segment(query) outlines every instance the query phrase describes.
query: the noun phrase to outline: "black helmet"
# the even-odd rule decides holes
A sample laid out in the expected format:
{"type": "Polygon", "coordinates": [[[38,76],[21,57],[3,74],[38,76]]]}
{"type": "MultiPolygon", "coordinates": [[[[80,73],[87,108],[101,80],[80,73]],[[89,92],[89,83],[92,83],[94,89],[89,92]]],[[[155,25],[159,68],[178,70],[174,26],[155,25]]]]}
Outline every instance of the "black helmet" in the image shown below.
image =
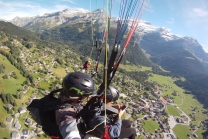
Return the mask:
{"type": "Polygon", "coordinates": [[[94,94],[96,90],[94,83],[94,80],[93,82],[92,78],[85,74],[81,72],[74,72],[69,74],[63,79],[63,80],[62,84],[64,93],[65,96],[70,97],[77,97],[88,96],[94,94]]]}
{"type": "MultiPolygon", "coordinates": [[[[110,85],[109,85],[107,89],[107,91],[106,98],[108,102],[114,101],[118,100],[120,91],[115,88],[114,86],[110,85]]],[[[103,92],[104,92],[104,86],[105,85],[101,84],[97,92],[98,96],[99,95],[103,92]]]]}

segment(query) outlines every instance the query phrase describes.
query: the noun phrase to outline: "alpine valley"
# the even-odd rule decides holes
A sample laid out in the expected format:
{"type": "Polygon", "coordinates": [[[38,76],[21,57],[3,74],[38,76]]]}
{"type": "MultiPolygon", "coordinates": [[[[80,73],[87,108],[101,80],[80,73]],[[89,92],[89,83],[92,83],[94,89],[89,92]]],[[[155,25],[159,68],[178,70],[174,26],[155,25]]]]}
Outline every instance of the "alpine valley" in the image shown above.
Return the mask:
{"type": "MultiPolygon", "coordinates": [[[[191,37],[183,37],[172,34],[169,30],[163,27],[157,27],[146,21],[140,21],[139,26],[134,35],[127,49],[120,65],[112,82],[122,92],[118,103],[127,104],[126,114],[122,118],[133,120],[133,127],[136,128],[138,139],[151,138],[163,138],[167,139],[174,138],[185,139],[198,137],[199,138],[204,138],[208,137],[208,122],[207,118],[208,114],[208,55],[197,41],[197,40],[191,37]]],[[[67,73],[80,70],[84,62],[89,58],[92,62],[92,67],[86,74],[93,74],[97,55],[97,50],[93,44],[96,39],[95,34],[105,28],[105,14],[103,10],[99,9],[92,12],[82,9],[66,9],[53,13],[47,13],[42,16],[28,17],[21,18],[17,17],[10,21],[0,21],[0,108],[0,133],[2,138],[14,138],[18,136],[26,138],[38,138],[42,139],[47,137],[42,131],[40,126],[32,120],[31,116],[26,109],[27,105],[34,99],[40,98],[46,95],[51,91],[55,89],[61,88],[62,80],[67,73]]],[[[109,45],[110,53],[115,41],[117,21],[116,17],[110,18],[109,45]]],[[[102,53],[98,71],[100,76],[94,78],[97,87],[102,83],[103,61],[104,54],[102,53]]],[[[124,46],[125,34],[120,47],[124,46]]]]}
{"type": "MultiPolygon", "coordinates": [[[[154,63],[160,65],[164,69],[170,71],[173,75],[185,77],[187,81],[181,82],[177,82],[178,85],[186,89],[195,95],[201,103],[208,104],[208,87],[206,84],[208,81],[208,54],[204,51],[202,47],[194,38],[188,37],[181,37],[173,34],[167,29],[163,27],[159,28],[152,25],[146,21],[141,21],[129,49],[127,49],[127,52],[124,58],[133,64],[138,64],[148,66],[152,64],[145,58],[141,58],[145,55],[154,63]]],[[[101,9],[92,12],[81,9],[67,9],[65,10],[41,16],[20,18],[18,17],[15,18],[10,22],[16,25],[52,38],[57,41],[62,41],[75,47],[72,48],[79,51],[85,55],[89,55],[92,45],[92,37],[91,28],[95,23],[92,26],[90,21],[95,22],[98,16],[102,21],[103,10],[101,9]]],[[[111,29],[109,34],[111,39],[110,44],[113,45],[115,33],[116,28],[117,18],[111,18],[111,29]]]]}

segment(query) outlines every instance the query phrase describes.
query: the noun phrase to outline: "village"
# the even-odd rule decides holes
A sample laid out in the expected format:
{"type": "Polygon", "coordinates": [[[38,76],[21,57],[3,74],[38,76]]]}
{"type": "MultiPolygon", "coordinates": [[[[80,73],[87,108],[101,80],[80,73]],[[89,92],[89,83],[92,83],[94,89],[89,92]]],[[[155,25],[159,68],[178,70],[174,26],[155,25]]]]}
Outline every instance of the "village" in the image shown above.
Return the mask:
{"type": "MultiPolygon", "coordinates": [[[[138,93],[138,91],[142,91],[141,86],[136,87],[132,84],[128,84],[130,89],[133,85],[134,90],[125,90],[130,93],[124,93],[120,94],[120,103],[124,103],[128,106],[126,110],[125,119],[131,119],[133,122],[133,127],[135,127],[137,131],[137,136],[143,136],[146,138],[158,139],[162,138],[167,139],[173,139],[177,138],[173,131],[176,124],[190,125],[191,118],[176,105],[173,100],[167,97],[161,97],[162,90],[153,88],[149,91],[148,95],[145,93],[138,93]],[[143,126],[147,120],[152,120],[158,124],[159,128],[155,130],[153,134],[144,129],[143,126]],[[168,105],[171,105],[178,109],[182,114],[179,116],[171,116],[166,113],[166,109],[168,105]],[[138,101],[131,101],[136,99],[138,101]]],[[[34,83],[33,87],[36,87],[29,99],[22,106],[18,108],[18,111],[12,111],[10,116],[5,119],[9,130],[11,133],[11,139],[20,139],[38,138],[38,136],[45,135],[40,126],[32,119],[30,114],[27,110],[26,107],[30,104],[33,99],[37,99],[46,95],[51,91],[47,90],[41,90],[37,88],[44,82],[49,84],[51,82],[62,78],[55,76],[52,70],[57,64],[54,57],[48,55],[48,53],[53,54],[54,50],[45,47],[45,52],[41,52],[39,56],[35,51],[33,53],[27,49],[22,48],[20,56],[24,65],[28,71],[33,73],[37,78],[34,78],[34,83]],[[22,128],[26,126],[28,128],[22,128]]],[[[22,89],[16,92],[24,97],[30,89],[30,85],[25,84],[22,89]]],[[[73,71],[77,71],[82,63],[76,63],[72,58],[71,60],[73,71]]],[[[55,89],[61,88],[61,83],[57,83],[53,85],[55,89]]],[[[72,70],[67,67],[63,68],[67,74],[72,70]]],[[[7,110],[12,110],[13,105],[9,104],[7,106],[7,110]]],[[[193,132],[192,136],[196,138],[199,137],[195,134],[196,128],[193,132]]],[[[9,73],[6,78],[9,78],[13,73],[9,73]]],[[[68,51],[72,56],[73,53],[74,52],[68,51]]],[[[191,136],[190,134],[186,136],[191,136]]]]}
{"type": "MultiPolygon", "coordinates": [[[[126,103],[128,107],[126,110],[126,114],[125,118],[127,118],[132,117],[134,122],[133,123],[133,127],[135,127],[137,131],[137,136],[141,136],[142,135],[148,138],[161,139],[159,138],[170,139],[177,138],[172,130],[176,124],[180,124],[189,125],[190,119],[185,113],[179,117],[175,117],[166,115],[163,115],[164,112],[166,108],[166,105],[173,105],[177,107],[177,106],[172,103],[167,102],[163,97],[161,97],[157,100],[151,100],[147,98],[146,98],[142,95],[138,96],[139,98],[138,102],[134,102],[124,94],[121,94],[122,97],[127,99],[126,103]],[[155,133],[150,133],[146,131],[142,128],[142,123],[146,120],[148,120],[151,119],[157,122],[160,128],[159,129],[155,129],[155,133]],[[139,113],[143,115],[142,119],[138,117],[139,113]],[[185,121],[184,122],[183,117],[187,117],[189,120],[185,121]]],[[[9,130],[12,132],[11,137],[14,139],[20,138],[23,139],[28,139],[34,137],[41,136],[39,135],[44,134],[42,130],[41,131],[41,126],[36,123],[32,118],[31,119],[28,110],[27,112],[26,106],[30,104],[30,103],[33,99],[37,99],[39,97],[36,97],[37,91],[34,91],[32,96],[31,96],[29,101],[25,103],[25,107],[20,107],[16,113],[6,118],[7,125],[9,130]],[[20,125],[19,118],[23,116],[24,116],[24,123],[28,128],[29,129],[25,129],[21,128],[21,123],[20,125]]],[[[44,91],[43,92],[39,92],[45,95],[49,93],[50,92],[44,91]]],[[[8,109],[12,109],[12,105],[8,105],[8,109]]],[[[192,135],[196,137],[197,139],[197,137],[196,133],[192,135]]],[[[61,87],[59,86],[57,85],[57,87],[61,87]]]]}

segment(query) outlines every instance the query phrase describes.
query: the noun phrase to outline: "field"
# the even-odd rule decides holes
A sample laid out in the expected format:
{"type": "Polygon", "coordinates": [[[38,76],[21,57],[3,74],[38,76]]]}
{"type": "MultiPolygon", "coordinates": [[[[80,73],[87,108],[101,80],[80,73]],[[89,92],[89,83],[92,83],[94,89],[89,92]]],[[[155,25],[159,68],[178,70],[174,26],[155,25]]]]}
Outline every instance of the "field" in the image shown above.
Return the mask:
{"type": "MultiPolygon", "coordinates": [[[[0,122],[4,122],[6,125],[6,121],[5,123],[6,120],[7,115],[8,117],[7,111],[4,109],[3,104],[3,103],[0,99],[0,122]]],[[[0,133],[2,139],[4,137],[9,138],[9,132],[7,128],[4,128],[0,127],[0,133]]]]}
{"type": "Polygon", "coordinates": [[[134,65],[130,65],[126,64],[126,65],[121,64],[120,63],[119,68],[124,69],[127,71],[142,71],[149,70],[150,72],[151,68],[152,67],[148,67],[142,66],[141,67],[134,65]]]}
{"type": "Polygon", "coordinates": [[[155,129],[159,129],[159,127],[158,123],[152,120],[146,120],[148,121],[144,121],[142,127],[146,130],[151,133],[155,133],[155,129]]]}
{"type": "Polygon", "coordinates": [[[207,118],[207,116],[201,112],[205,111],[205,109],[204,109],[202,104],[197,101],[197,100],[193,98],[193,95],[189,94],[184,94],[184,103],[182,105],[178,106],[188,115],[194,112],[197,114],[194,114],[196,118],[196,119],[197,120],[192,122],[196,125],[198,125],[198,123],[202,120],[207,118]],[[196,107],[196,110],[194,111],[191,110],[196,107]]]}
{"type": "Polygon", "coordinates": [[[22,85],[21,85],[26,79],[21,75],[19,70],[10,63],[7,58],[0,54],[0,64],[2,64],[6,67],[5,69],[5,73],[0,74],[0,92],[15,94],[16,94],[17,90],[22,88],[22,85]],[[18,79],[11,78],[9,79],[2,79],[2,75],[3,77],[6,73],[7,74],[11,72],[15,72],[17,75],[18,79]]]}
{"type": "Polygon", "coordinates": [[[179,139],[188,139],[190,138],[186,135],[191,133],[188,126],[177,124],[173,129],[174,132],[179,139]]]}
{"type": "MultiPolygon", "coordinates": [[[[154,75],[147,80],[151,81],[155,81],[160,85],[162,86],[162,90],[163,90],[162,96],[164,96],[168,95],[172,97],[173,97],[174,103],[182,110],[188,115],[194,112],[195,112],[194,116],[196,117],[196,121],[192,121],[192,124],[198,126],[198,123],[203,120],[207,118],[207,116],[201,112],[207,110],[203,108],[203,105],[196,100],[193,95],[189,94],[183,94],[184,90],[176,85],[174,83],[175,80],[179,80],[178,79],[165,76],[158,75],[152,74],[154,75]],[[172,94],[175,90],[177,94],[178,95],[174,96],[172,94]],[[197,110],[193,111],[192,111],[195,106],[197,110]]],[[[168,106],[170,110],[169,112],[173,114],[177,114],[176,110],[175,110],[169,106],[168,106]]],[[[179,126],[174,127],[174,131],[179,131],[184,127],[179,126]]],[[[200,130],[196,132],[199,134],[200,134],[204,131],[200,130]]],[[[187,126],[183,126],[187,128],[189,127],[187,126]]]]}
{"type": "Polygon", "coordinates": [[[62,68],[53,68],[52,70],[54,73],[54,75],[62,78],[65,76],[66,76],[66,71],[62,68]]]}
{"type": "Polygon", "coordinates": [[[200,134],[206,131],[204,129],[203,131],[200,127],[195,133],[197,134],[199,139],[202,139],[204,137],[200,134]]]}
{"type": "Polygon", "coordinates": [[[162,96],[164,96],[168,94],[169,95],[170,95],[174,92],[172,91],[176,91],[178,95],[179,96],[173,96],[176,100],[175,104],[180,104],[181,102],[181,92],[183,92],[183,89],[179,87],[175,84],[174,85],[174,81],[177,80],[168,76],[164,76],[160,75],[152,74],[154,76],[149,77],[148,81],[149,80],[150,81],[154,81],[161,85],[163,90],[163,92],[162,96]]]}
{"type": "Polygon", "coordinates": [[[39,82],[39,86],[44,89],[47,90],[49,89],[50,85],[50,84],[42,80],[42,81],[39,82]]]}
{"type": "Polygon", "coordinates": [[[167,111],[169,115],[176,116],[180,116],[180,111],[175,107],[171,105],[167,105],[167,108],[166,106],[167,110],[166,108],[167,111]]]}

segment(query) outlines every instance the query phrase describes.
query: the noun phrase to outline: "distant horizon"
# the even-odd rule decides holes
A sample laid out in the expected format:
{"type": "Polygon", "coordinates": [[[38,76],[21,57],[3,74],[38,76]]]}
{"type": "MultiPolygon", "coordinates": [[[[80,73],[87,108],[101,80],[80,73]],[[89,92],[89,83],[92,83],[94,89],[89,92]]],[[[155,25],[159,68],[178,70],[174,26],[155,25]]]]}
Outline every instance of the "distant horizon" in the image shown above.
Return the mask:
{"type": "MultiPolygon", "coordinates": [[[[208,53],[208,10],[208,1],[206,0],[191,1],[183,0],[162,0],[158,1],[150,0],[149,4],[141,19],[141,20],[146,21],[157,27],[164,27],[168,29],[172,33],[178,36],[190,37],[196,39],[206,53],[208,53]]],[[[97,0],[87,0],[83,1],[77,0],[54,0],[56,1],[43,0],[45,1],[39,0],[34,1],[30,0],[0,0],[0,19],[4,20],[9,21],[17,17],[26,17],[43,16],[44,14],[48,14],[64,10],[68,8],[81,8],[85,10],[92,11],[101,8],[105,9],[105,3],[101,1],[97,2],[97,0]]],[[[120,0],[113,0],[112,7],[112,17],[118,17],[118,13],[120,2],[120,0]]]]}
{"type": "MultiPolygon", "coordinates": [[[[99,8],[92,11],[87,10],[82,8],[69,8],[71,7],[61,10],[62,11],[69,9],[78,9],[87,11],[92,12],[93,12],[99,9],[103,9],[104,8],[99,8]]],[[[202,46],[202,49],[207,53],[203,48],[203,47],[198,41],[197,39],[191,36],[183,36],[175,34],[173,35],[175,35],[182,38],[186,37],[195,39],[200,45],[201,46],[202,46]]],[[[41,15],[37,15],[29,17],[30,18],[34,17],[43,16],[46,14],[51,14],[56,13],[61,11],[54,11],[56,12],[46,13],[45,13],[41,15]]],[[[172,33],[168,28],[164,27],[159,27],[155,26],[151,23],[148,21],[144,20],[140,20],[140,21],[144,21],[149,23],[153,26],[157,28],[164,28],[168,30],[172,33]]],[[[12,20],[18,17],[19,18],[29,18],[27,17],[20,17],[16,16],[16,17],[12,19],[12,20]]],[[[112,17],[115,18],[119,18],[117,17],[112,17]]],[[[8,20],[9,23],[11,20],[8,20]]]]}

